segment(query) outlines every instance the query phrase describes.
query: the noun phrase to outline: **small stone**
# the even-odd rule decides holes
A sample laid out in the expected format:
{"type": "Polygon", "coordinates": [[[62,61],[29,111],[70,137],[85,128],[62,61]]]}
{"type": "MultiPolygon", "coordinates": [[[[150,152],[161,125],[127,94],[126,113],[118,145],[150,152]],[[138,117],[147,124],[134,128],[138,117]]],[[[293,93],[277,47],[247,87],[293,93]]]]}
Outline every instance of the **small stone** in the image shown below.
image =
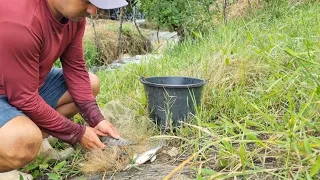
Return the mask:
{"type": "Polygon", "coordinates": [[[123,54],[121,58],[121,59],[132,58],[129,54],[123,54]]]}
{"type": "Polygon", "coordinates": [[[174,157],[178,155],[179,153],[179,152],[178,148],[174,147],[168,151],[167,154],[172,157],[174,157]]]}
{"type": "Polygon", "coordinates": [[[23,179],[33,180],[33,176],[29,174],[28,174],[15,170],[11,171],[2,173],[0,173],[0,179],[3,180],[18,180],[22,178],[23,179]]]}
{"type": "Polygon", "coordinates": [[[138,60],[142,59],[143,56],[141,55],[137,55],[134,57],[138,60]]]}

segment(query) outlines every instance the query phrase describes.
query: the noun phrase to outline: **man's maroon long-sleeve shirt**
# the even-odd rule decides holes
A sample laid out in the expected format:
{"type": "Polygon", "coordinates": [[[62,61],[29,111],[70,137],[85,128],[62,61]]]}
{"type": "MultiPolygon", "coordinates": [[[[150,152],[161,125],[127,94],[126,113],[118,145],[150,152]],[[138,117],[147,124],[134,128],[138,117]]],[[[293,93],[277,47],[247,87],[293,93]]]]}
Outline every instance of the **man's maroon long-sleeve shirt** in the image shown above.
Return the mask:
{"type": "Polygon", "coordinates": [[[46,76],[53,66],[54,62],[60,57],[63,67],[63,71],[68,90],[79,109],[80,113],[92,128],[104,119],[98,107],[92,92],[83,54],[83,45],[82,39],[85,28],[85,21],[79,22],[72,22],[66,19],[60,22],[55,19],[49,7],[47,0],[0,0],[0,95],[7,95],[10,104],[23,112],[45,132],[73,145],[79,142],[85,131],[85,127],[75,123],[60,114],[48,105],[38,93],[39,88],[43,85],[46,76]]]}

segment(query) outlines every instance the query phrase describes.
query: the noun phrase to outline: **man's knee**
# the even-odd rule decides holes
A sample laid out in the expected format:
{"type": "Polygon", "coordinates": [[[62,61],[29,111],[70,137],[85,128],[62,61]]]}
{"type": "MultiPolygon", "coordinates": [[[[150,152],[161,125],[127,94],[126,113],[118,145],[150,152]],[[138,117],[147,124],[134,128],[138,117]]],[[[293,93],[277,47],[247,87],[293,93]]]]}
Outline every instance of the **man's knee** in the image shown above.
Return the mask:
{"type": "Polygon", "coordinates": [[[0,151],[1,155],[0,155],[7,164],[7,169],[15,169],[20,168],[24,166],[36,158],[40,148],[42,141],[42,135],[40,129],[27,117],[20,116],[15,118],[10,121],[0,129],[0,136],[2,141],[0,144],[0,151]]]}
{"type": "Polygon", "coordinates": [[[10,168],[15,169],[21,168],[36,158],[40,149],[41,144],[42,140],[42,136],[41,133],[36,135],[35,134],[30,132],[27,132],[20,135],[12,142],[14,142],[13,149],[15,150],[9,151],[5,155],[7,159],[8,157],[8,161],[10,165],[10,168]],[[21,136],[23,136],[30,136],[27,138],[21,136]]]}
{"type": "Polygon", "coordinates": [[[100,81],[98,77],[94,74],[89,72],[89,74],[91,85],[93,92],[94,96],[97,96],[99,94],[100,90],[100,81]]]}

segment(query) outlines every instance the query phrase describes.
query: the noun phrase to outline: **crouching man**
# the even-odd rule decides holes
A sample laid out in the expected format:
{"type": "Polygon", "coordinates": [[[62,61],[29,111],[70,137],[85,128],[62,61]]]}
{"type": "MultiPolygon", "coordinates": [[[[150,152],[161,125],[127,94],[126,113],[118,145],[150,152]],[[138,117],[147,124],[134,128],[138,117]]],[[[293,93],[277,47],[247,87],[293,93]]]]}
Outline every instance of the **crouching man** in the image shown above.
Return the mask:
{"type": "Polygon", "coordinates": [[[21,168],[36,158],[43,138],[43,134],[51,135],[72,145],[79,143],[84,147],[88,149],[104,148],[104,144],[100,141],[98,136],[112,135],[115,139],[121,137],[115,127],[104,118],[96,102],[95,97],[99,92],[100,87],[98,77],[87,72],[83,51],[82,39],[84,34],[87,16],[96,14],[97,8],[106,9],[113,9],[127,5],[126,0],[4,0],[0,0],[0,124],[0,179],[15,179],[17,174],[15,170],[21,168]],[[85,126],[75,123],[69,119],[79,112],[89,126],[85,126]],[[63,68],[51,68],[59,57],[63,68]]]}

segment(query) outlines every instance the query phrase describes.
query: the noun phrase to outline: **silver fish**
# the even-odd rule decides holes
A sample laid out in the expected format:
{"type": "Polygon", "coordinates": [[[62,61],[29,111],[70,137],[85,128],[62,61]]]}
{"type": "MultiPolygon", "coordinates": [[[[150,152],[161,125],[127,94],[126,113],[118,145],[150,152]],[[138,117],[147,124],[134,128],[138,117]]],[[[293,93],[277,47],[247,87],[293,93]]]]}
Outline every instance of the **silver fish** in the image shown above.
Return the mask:
{"type": "Polygon", "coordinates": [[[134,158],[133,159],[133,163],[128,165],[124,170],[126,170],[139,165],[143,164],[148,161],[153,162],[156,158],[156,153],[163,147],[164,143],[163,140],[158,146],[149,150],[138,155],[134,158]]]}
{"type": "Polygon", "coordinates": [[[103,136],[105,137],[100,137],[101,142],[108,146],[126,146],[135,144],[135,142],[133,141],[121,138],[117,139],[114,138],[109,136],[103,136]]]}

